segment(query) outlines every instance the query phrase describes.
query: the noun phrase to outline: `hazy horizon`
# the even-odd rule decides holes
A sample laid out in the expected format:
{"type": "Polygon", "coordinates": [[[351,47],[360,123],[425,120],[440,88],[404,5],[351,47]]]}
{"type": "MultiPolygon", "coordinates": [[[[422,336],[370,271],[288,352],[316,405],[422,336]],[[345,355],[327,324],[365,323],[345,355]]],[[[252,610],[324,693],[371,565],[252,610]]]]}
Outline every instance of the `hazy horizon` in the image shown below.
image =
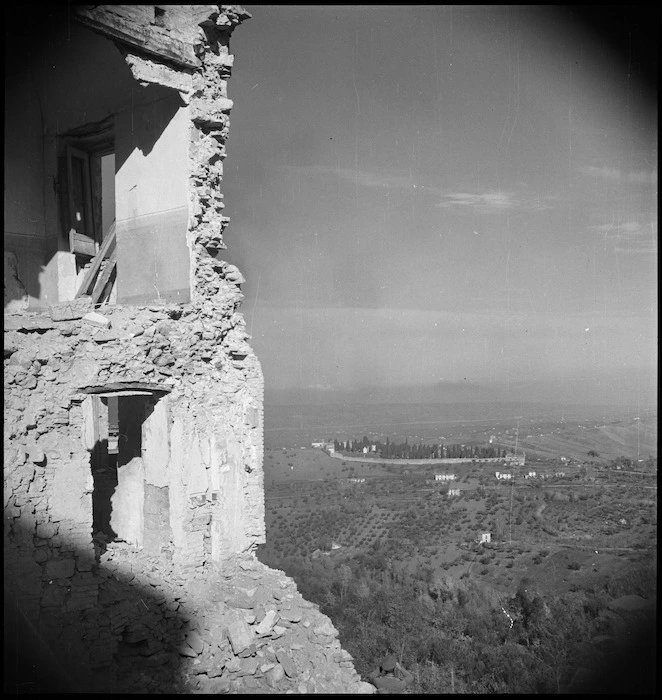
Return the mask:
{"type": "Polygon", "coordinates": [[[235,60],[228,96],[234,101],[224,178],[226,213],[231,217],[223,257],[238,265],[245,277],[243,313],[264,373],[267,392],[345,392],[353,388],[398,392],[397,387],[470,386],[489,395],[530,397],[534,400],[629,404],[654,400],[657,378],[657,28],[642,8],[598,8],[592,16],[564,7],[499,6],[245,6],[254,16],[237,29],[230,44],[235,60]]]}
{"type": "Polygon", "coordinates": [[[614,383],[586,377],[564,384],[549,382],[478,383],[441,381],[426,385],[403,384],[386,386],[376,386],[358,385],[354,387],[332,388],[313,387],[265,388],[265,405],[316,405],[349,403],[354,404],[515,404],[531,406],[544,406],[554,409],[564,406],[571,406],[604,411],[607,407],[635,414],[657,410],[657,389],[656,378],[646,374],[621,373],[620,382],[614,383]]]}

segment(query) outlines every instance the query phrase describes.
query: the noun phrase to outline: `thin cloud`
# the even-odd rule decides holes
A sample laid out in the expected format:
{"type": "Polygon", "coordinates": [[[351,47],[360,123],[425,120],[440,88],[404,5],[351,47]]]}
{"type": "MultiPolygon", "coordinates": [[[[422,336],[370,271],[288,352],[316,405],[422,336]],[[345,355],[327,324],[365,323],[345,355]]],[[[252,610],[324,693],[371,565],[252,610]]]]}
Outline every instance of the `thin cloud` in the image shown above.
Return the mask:
{"type": "Polygon", "coordinates": [[[631,243],[627,246],[618,245],[614,248],[614,252],[629,255],[657,255],[657,244],[655,240],[649,240],[640,240],[631,243]]]}
{"type": "Polygon", "coordinates": [[[317,173],[332,176],[349,183],[372,189],[395,189],[436,196],[440,201],[435,206],[442,209],[451,208],[458,210],[471,210],[478,213],[486,213],[510,210],[531,210],[538,211],[552,208],[550,202],[556,198],[551,196],[533,197],[502,191],[489,191],[480,193],[458,192],[449,192],[445,189],[414,182],[411,174],[407,171],[369,171],[332,166],[319,165],[303,166],[279,165],[278,167],[306,175],[317,173]]]}
{"type": "Polygon", "coordinates": [[[441,194],[441,200],[436,206],[443,209],[468,210],[479,213],[490,213],[511,210],[526,210],[541,211],[551,208],[552,197],[527,197],[510,192],[489,191],[484,193],[472,193],[462,192],[441,194]]]}
{"type": "Polygon", "coordinates": [[[437,206],[441,208],[469,208],[477,210],[490,211],[509,210],[515,208],[515,201],[513,197],[510,193],[498,192],[490,192],[479,194],[461,192],[463,193],[456,193],[444,194],[437,206]]]}
{"type": "Polygon", "coordinates": [[[641,225],[635,221],[627,222],[615,224],[614,223],[598,225],[593,227],[594,230],[602,234],[605,238],[618,239],[630,239],[641,235],[643,230],[641,225]]]}
{"type": "Polygon", "coordinates": [[[600,234],[604,240],[613,241],[613,251],[618,254],[633,255],[657,255],[657,222],[653,222],[643,225],[635,221],[629,221],[621,223],[612,223],[593,226],[592,229],[600,234]]]}
{"type": "Polygon", "coordinates": [[[334,166],[318,165],[301,166],[297,165],[284,165],[278,164],[279,168],[307,175],[314,174],[319,174],[332,176],[344,181],[364,187],[377,189],[381,188],[412,189],[431,190],[435,192],[435,188],[414,184],[411,175],[403,171],[368,171],[334,166]]]}
{"type": "Polygon", "coordinates": [[[605,166],[600,167],[592,166],[585,166],[579,170],[584,174],[589,176],[607,181],[614,182],[636,184],[657,184],[657,172],[653,171],[635,171],[625,172],[617,168],[605,166]]]}

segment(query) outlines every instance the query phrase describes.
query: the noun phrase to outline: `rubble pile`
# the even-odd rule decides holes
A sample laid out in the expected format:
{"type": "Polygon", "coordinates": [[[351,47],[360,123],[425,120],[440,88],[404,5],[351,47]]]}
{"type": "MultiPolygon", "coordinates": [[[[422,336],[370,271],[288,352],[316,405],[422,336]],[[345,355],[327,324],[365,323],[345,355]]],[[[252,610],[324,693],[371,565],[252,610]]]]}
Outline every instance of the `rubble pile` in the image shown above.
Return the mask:
{"type": "Polygon", "coordinates": [[[113,542],[100,557],[100,573],[103,578],[99,593],[99,602],[107,608],[118,646],[118,663],[113,678],[102,691],[112,692],[252,693],[373,693],[375,688],[361,680],[354,668],[351,655],[342,649],[330,620],[300,595],[294,582],[283,573],[266,567],[250,555],[239,556],[221,565],[208,566],[191,578],[123,543],[113,542]]]}

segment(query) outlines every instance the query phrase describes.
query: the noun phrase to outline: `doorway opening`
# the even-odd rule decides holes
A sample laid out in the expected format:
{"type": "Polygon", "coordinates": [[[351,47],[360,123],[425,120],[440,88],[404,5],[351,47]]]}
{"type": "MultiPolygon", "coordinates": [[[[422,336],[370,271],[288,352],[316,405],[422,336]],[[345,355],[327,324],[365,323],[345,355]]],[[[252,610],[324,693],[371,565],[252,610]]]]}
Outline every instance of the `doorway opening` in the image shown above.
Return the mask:
{"type": "Polygon", "coordinates": [[[84,401],[85,442],[90,453],[90,466],[93,479],[92,507],[93,535],[99,555],[110,541],[121,540],[140,547],[154,539],[154,530],[159,532],[158,543],[169,536],[169,503],[167,487],[158,489],[146,483],[146,463],[157,454],[159,459],[167,461],[167,455],[163,454],[162,436],[167,434],[167,412],[164,405],[165,391],[145,388],[143,384],[140,388],[133,386],[121,388],[96,388],[84,401]]]}

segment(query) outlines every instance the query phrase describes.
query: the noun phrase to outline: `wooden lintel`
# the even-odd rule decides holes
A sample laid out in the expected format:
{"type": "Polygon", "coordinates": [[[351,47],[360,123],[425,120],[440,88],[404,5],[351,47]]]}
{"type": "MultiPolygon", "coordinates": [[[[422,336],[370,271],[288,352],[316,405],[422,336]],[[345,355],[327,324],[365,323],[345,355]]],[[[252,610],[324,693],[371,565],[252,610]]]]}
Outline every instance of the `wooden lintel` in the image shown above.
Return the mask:
{"type": "Polygon", "coordinates": [[[111,383],[103,385],[89,386],[79,387],[78,392],[94,395],[108,394],[111,395],[118,395],[118,392],[145,392],[150,394],[162,392],[168,393],[173,389],[169,385],[135,381],[124,381],[111,383]]]}
{"type": "Polygon", "coordinates": [[[119,391],[100,392],[91,394],[96,397],[106,397],[133,396],[142,395],[149,396],[153,395],[153,392],[140,390],[121,390],[119,391]]]}
{"type": "Polygon", "coordinates": [[[201,65],[194,51],[192,46],[169,35],[167,31],[159,27],[141,25],[104,8],[116,8],[128,6],[84,6],[77,8],[75,15],[77,21],[91,29],[111,39],[128,45],[173,64],[188,69],[199,69],[201,65]]]}

